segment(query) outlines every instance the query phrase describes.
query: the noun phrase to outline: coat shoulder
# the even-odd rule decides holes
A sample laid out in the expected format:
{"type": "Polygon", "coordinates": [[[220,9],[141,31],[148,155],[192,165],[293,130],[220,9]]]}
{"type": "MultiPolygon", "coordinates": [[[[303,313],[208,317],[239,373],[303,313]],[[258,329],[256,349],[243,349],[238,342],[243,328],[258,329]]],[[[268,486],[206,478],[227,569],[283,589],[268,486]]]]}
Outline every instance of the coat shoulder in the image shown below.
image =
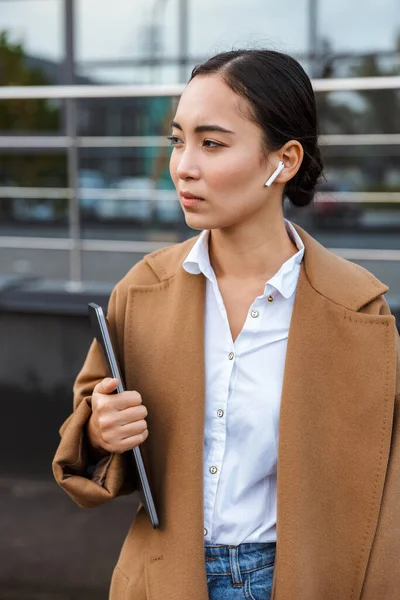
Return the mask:
{"type": "Polygon", "coordinates": [[[364,267],[343,258],[324,247],[316,240],[300,228],[295,226],[305,246],[304,264],[307,277],[313,288],[321,294],[335,303],[351,310],[358,311],[387,292],[389,288],[364,267]]]}
{"type": "Polygon", "coordinates": [[[168,246],[145,256],[144,260],[147,264],[159,278],[160,282],[166,280],[172,277],[183,266],[181,265],[199,237],[199,234],[180,243],[168,246]]]}
{"type": "Polygon", "coordinates": [[[171,278],[181,266],[185,258],[194,244],[198,236],[180,242],[157,250],[147,255],[142,259],[136,263],[114,287],[113,293],[119,295],[125,294],[130,286],[152,286],[171,278]]]}

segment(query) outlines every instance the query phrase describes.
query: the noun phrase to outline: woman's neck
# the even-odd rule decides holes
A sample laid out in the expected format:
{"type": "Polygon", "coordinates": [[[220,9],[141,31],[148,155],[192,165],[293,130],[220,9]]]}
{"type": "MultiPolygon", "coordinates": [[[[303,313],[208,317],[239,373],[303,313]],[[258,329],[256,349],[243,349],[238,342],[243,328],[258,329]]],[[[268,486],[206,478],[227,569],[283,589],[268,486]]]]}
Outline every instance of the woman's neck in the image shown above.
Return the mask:
{"type": "Polygon", "coordinates": [[[273,276],[286,261],[299,250],[289,236],[283,217],[283,215],[276,219],[267,223],[260,223],[252,227],[242,224],[238,227],[210,230],[209,249],[210,261],[217,278],[227,279],[267,280],[273,276]]]}

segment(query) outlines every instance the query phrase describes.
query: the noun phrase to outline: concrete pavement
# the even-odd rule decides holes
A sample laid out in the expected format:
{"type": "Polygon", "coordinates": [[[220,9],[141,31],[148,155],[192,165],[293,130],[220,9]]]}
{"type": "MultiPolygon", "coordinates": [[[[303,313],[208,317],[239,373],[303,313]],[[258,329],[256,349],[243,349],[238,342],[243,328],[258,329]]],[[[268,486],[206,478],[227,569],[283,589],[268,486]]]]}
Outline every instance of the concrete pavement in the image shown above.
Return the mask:
{"type": "Polygon", "coordinates": [[[138,502],[136,495],[119,498],[104,506],[93,509],[80,509],[51,478],[46,480],[9,479],[2,477],[0,481],[0,600],[107,600],[110,578],[126,533],[137,510],[138,502]]]}

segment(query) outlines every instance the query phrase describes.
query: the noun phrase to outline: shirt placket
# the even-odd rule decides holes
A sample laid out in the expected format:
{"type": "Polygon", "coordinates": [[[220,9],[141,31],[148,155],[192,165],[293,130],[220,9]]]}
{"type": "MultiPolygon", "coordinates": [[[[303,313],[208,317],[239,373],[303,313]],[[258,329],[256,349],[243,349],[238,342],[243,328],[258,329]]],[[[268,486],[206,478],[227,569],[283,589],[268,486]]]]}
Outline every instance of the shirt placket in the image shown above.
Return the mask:
{"type": "Polygon", "coordinates": [[[226,444],[226,425],[227,409],[232,379],[235,373],[235,350],[230,333],[229,324],[223,301],[216,280],[211,278],[215,300],[217,304],[220,316],[223,320],[225,325],[225,334],[226,350],[224,371],[217,394],[212,398],[212,413],[214,416],[210,434],[211,440],[211,446],[208,455],[208,463],[205,467],[207,471],[207,481],[208,497],[205,503],[205,511],[204,534],[211,539],[213,532],[213,519],[218,487],[226,444]]]}

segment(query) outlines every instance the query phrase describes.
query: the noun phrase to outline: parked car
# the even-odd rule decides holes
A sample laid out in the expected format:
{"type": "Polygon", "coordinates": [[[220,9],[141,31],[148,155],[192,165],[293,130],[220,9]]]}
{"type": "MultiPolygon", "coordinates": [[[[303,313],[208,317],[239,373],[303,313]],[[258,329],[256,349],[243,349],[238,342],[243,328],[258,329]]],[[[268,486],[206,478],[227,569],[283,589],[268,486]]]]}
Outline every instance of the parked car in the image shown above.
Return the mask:
{"type": "Polygon", "coordinates": [[[100,201],[97,210],[98,217],[105,220],[130,219],[141,222],[150,221],[152,216],[152,210],[151,201],[154,185],[151,179],[146,177],[124,177],[114,182],[110,185],[110,189],[118,192],[114,195],[100,201]]]}
{"type": "Polygon", "coordinates": [[[183,218],[183,213],[180,206],[175,188],[171,180],[163,179],[155,181],[148,177],[124,177],[112,183],[109,188],[118,192],[114,196],[111,194],[109,198],[101,200],[97,205],[97,214],[100,219],[111,220],[126,219],[141,222],[159,222],[167,224],[178,224],[183,218]]]}
{"type": "Polygon", "coordinates": [[[12,216],[16,221],[23,222],[50,222],[56,219],[55,201],[50,199],[22,198],[14,198],[11,207],[11,212],[12,216]]]}
{"type": "Polygon", "coordinates": [[[86,169],[79,170],[78,181],[78,185],[80,189],[79,196],[79,200],[82,218],[96,218],[99,208],[99,206],[102,201],[100,194],[97,198],[95,194],[86,192],[86,190],[102,190],[107,188],[105,180],[101,172],[96,170],[86,169]]]}
{"type": "Polygon", "coordinates": [[[326,185],[319,185],[318,193],[311,212],[311,225],[315,228],[358,228],[362,222],[363,206],[358,202],[345,201],[339,193],[352,191],[352,190],[340,188],[337,186],[330,186],[326,185]]]}

